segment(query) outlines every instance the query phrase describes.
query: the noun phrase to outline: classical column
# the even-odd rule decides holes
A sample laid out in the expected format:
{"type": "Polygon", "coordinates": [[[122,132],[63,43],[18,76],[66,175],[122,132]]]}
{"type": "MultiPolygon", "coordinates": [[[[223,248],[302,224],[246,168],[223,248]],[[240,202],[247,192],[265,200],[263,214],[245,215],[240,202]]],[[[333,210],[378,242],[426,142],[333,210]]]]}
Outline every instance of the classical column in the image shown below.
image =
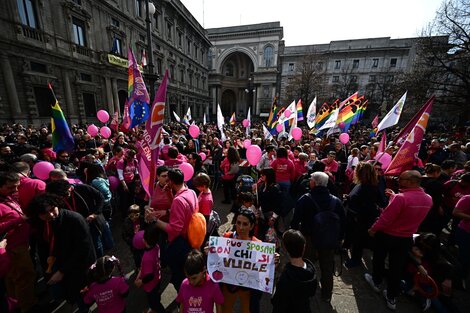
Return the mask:
{"type": "Polygon", "coordinates": [[[111,82],[109,77],[106,76],[104,77],[105,81],[105,90],[106,100],[105,100],[108,104],[108,110],[110,114],[114,114],[115,110],[116,107],[114,102],[112,89],[111,82]]]}
{"type": "Polygon", "coordinates": [[[65,68],[63,71],[65,95],[65,102],[67,110],[68,115],[75,117],[76,117],[77,113],[74,106],[73,105],[73,101],[71,88],[69,74],[68,72],[65,68]]]}
{"type": "Polygon", "coordinates": [[[217,113],[217,107],[218,101],[217,96],[218,91],[217,90],[217,86],[213,86],[212,89],[212,112],[215,116],[217,113]]]}
{"type": "Polygon", "coordinates": [[[12,118],[16,117],[22,113],[14,80],[12,69],[7,55],[2,53],[0,57],[1,59],[1,66],[4,77],[5,88],[7,93],[8,101],[8,105],[11,109],[12,118]]]}
{"type": "Polygon", "coordinates": [[[119,111],[118,112],[120,111],[119,99],[118,95],[117,80],[116,78],[112,78],[112,97],[115,109],[119,111]]]}
{"type": "Polygon", "coordinates": [[[260,106],[258,100],[258,88],[256,85],[255,88],[253,92],[253,103],[254,111],[255,111],[257,116],[259,117],[260,113],[260,106]]]}

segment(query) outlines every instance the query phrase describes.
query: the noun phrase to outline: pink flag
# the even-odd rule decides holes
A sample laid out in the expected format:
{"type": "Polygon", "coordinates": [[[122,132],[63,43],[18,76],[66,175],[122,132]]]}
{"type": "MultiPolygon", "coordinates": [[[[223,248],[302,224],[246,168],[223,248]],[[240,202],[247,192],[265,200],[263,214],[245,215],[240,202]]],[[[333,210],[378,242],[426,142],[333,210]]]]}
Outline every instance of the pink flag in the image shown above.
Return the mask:
{"type": "Polygon", "coordinates": [[[423,112],[411,131],[408,135],[405,142],[403,143],[398,152],[390,164],[385,172],[385,176],[386,175],[398,176],[404,171],[412,169],[418,154],[423,137],[426,130],[427,125],[432,108],[432,105],[435,98],[433,95],[425,104],[423,112]]]}
{"type": "Polygon", "coordinates": [[[119,121],[118,118],[118,112],[116,111],[113,116],[112,121],[111,120],[109,127],[110,125],[110,128],[116,132],[117,132],[118,128],[119,121]]]}
{"type": "Polygon", "coordinates": [[[382,131],[382,136],[380,144],[377,151],[377,154],[384,152],[385,152],[387,138],[386,140],[386,131],[384,131],[386,130],[382,131]]]}
{"type": "Polygon", "coordinates": [[[129,113],[129,107],[128,100],[126,99],[124,107],[122,122],[120,127],[121,131],[125,132],[129,131],[130,125],[131,125],[131,121],[129,113]]]}
{"type": "Polygon", "coordinates": [[[432,96],[415,115],[405,126],[400,132],[393,140],[396,145],[401,146],[407,138],[407,137],[417,123],[418,121],[426,110],[429,104],[433,102],[435,98],[436,97],[432,96]]]}
{"type": "Polygon", "coordinates": [[[146,122],[146,124],[142,139],[138,148],[139,152],[139,171],[143,188],[150,197],[152,196],[155,179],[155,174],[156,170],[155,165],[157,163],[160,147],[162,127],[164,119],[166,95],[168,80],[168,71],[167,69],[159,87],[152,105],[150,118],[146,122]]]}
{"type": "Polygon", "coordinates": [[[376,115],[371,124],[372,128],[377,128],[379,122],[378,117],[378,115],[376,115]]]}

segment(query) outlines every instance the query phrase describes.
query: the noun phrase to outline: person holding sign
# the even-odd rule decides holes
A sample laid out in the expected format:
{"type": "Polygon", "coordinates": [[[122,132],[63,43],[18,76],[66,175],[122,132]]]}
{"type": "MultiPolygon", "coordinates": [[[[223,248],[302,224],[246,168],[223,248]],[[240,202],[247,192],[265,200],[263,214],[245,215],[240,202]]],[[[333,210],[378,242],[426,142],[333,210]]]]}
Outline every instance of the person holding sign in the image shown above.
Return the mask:
{"type": "MultiPolygon", "coordinates": [[[[224,302],[222,306],[222,313],[229,313],[233,312],[233,307],[236,300],[240,297],[241,309],[241,313],[250,313],[250,300],[252,291],[253,290],[245,287],[228,284],[222,284],[222,291],[224,298],[224,302]]],[[[253,235],[256,219],[255,214],[250,210],[246,209],[242,209],[237,216],[235,226],[235,232],[228,232],[224,234],[224,238],[233,238],[243,240],[247,240],[255,242],[260,242],[260,240],[253,235]]],[[[258,302],[258,313],[259,311],[259,300],[258,302]]]]}

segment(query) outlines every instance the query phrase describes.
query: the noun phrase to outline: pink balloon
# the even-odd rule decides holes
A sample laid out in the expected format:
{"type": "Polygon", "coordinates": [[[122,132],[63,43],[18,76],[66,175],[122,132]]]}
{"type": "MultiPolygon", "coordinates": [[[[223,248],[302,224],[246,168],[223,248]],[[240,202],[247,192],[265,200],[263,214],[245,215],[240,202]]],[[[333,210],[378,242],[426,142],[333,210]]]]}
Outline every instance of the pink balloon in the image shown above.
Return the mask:
{"type": "Polygon", "coordinates": [[[104,137],[102,138],[106,138],[106,139],[110,137],[111,135],[111,129],[109,127],[105,126],[104,126],[100,128],[100,134],[104,137]]]}
{"type": "Polygon", "coordinates": [[[287,118],[289,118],[292,112],[288,109],[284,111],[284,116],[287,118]]]}
{"type": "Polygon", "coordinates": [[[387,169],[392,160],[392,156],[389,154],[385,152],[381,152],[383,153],[379,153],[375,156],[375,160],[376,160],[382,164],[382,169],[385,170],[387,169]]]}
{"type": "Polygon", "coordinates": [[[108,178],[110,186],[110,190],[113,191],[117,190],[117,189],[119,185],[119,179],[117,177],[113,176],[109,176],[108,178]]]}
{"type": "Polygon", "coordinates": [[[299,140],[302,136],[302,130],[298,127],[296,127],[292,129],[292,136],[294,139],[295,140],[299,140]]]}
{"type": "Polygon", "coordinates": [[[108,121],[110,117],[107,111],[105,110],[99,110],[97,113],[97,117],[100,122],[104,123],[108,122],[108,121]]]}
{"type": "Polygon", "coordinates": [[[250,121],[248,119],[244,119],[242,122],[242,124],[245,128],[249,126],[250,125],[250,121]]]}
{"type": "Polygon", "coordinates": [[[45,161],[41,161],[41,162],[36,163],[33,168],[33,172],[36,177],[42,180],[46,180],[49,178],[49,174],[53,169],[54,171],[54,165],[49,162],[45,161]]]}
{"type": "Polygon", "coordinates": [[[190,125],[189,130],[189,135],[190,133],[191,137],[196,138],[199,136],[200,130],[198,126],[196,125],[190,125]]]}
{"type": "Polygon", "coordinates": [[[144,240],[144,231],[142,230],[140,231],[139,231],[134,235],[132,243],[135,249],[142,250],[146,248],[144,240]]]}
{"type": "Polygon", "coordinates": [[[97,126],[93,124],[92,124],[88,126],[87,129],[88,134],[89,134],[93,137],[95,137],[98,133],[99,130],[97,126]]]}
{"type": "Polygon", "coordinates": [[[345,127],[345,123],[343,122],[341,122],[337,125],[342,129],[345,127]]]}
{"type": "Polygon", "coordinates": [[[205,161],[207,157],[206,153],[202,152],[200,152],[199,155],[200,156],[202,161],[205,161]]]}
{"type": "Polygon", "coordinates": [[[277,132],[280,133],[282,132],[284,128],[283,125],[284,124],[277,124],[276,127],[277,132]]]}
{"type": "Polygon", "coordinates": [[[259,146],[255,145],[250,145],[252,146],[248,147],[246,154],[248,162],[253,166],[254,166],[260,162],[262,156],[262,152],[259,146]]]}
{"type": "Polygon", "coordinates": [[[251,146],[251,140],[249,139],[245,139],[243,143],[244,148],[247,149],[251,146]]]}
{"type": "Polygon", "coordinates": [[[179,165],[179,169],[183,172],[184,176],[184,180],[185,182],[189,181],[192,177],[194,173],[194,169],[191,164],[184,162],[179,165]]]}
{"type": "Polygon", "coordinates": [[[342,144],[346,144],[348,143],[350,138],[349,137],[348,133],[342,133],[341,135],[340,133],[339,139],[342,144]]]}

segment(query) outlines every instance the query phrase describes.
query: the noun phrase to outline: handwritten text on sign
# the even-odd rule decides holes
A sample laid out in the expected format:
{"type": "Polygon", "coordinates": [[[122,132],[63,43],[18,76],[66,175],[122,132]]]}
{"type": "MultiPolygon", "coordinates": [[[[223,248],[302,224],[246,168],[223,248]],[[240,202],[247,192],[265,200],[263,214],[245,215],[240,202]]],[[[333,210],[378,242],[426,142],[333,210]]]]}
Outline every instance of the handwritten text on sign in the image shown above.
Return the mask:
{"type": "Polygon", "coordinates": [[[275,245],[270,243],[248,241],[231,238],[215,237],[211,236],[209,242],[208,264],[207,265],[210,276],[214,282],[222,282],[238,286],[261,290],[268,293],[272,293],[275,267],[274,263],[275,245]]]}

